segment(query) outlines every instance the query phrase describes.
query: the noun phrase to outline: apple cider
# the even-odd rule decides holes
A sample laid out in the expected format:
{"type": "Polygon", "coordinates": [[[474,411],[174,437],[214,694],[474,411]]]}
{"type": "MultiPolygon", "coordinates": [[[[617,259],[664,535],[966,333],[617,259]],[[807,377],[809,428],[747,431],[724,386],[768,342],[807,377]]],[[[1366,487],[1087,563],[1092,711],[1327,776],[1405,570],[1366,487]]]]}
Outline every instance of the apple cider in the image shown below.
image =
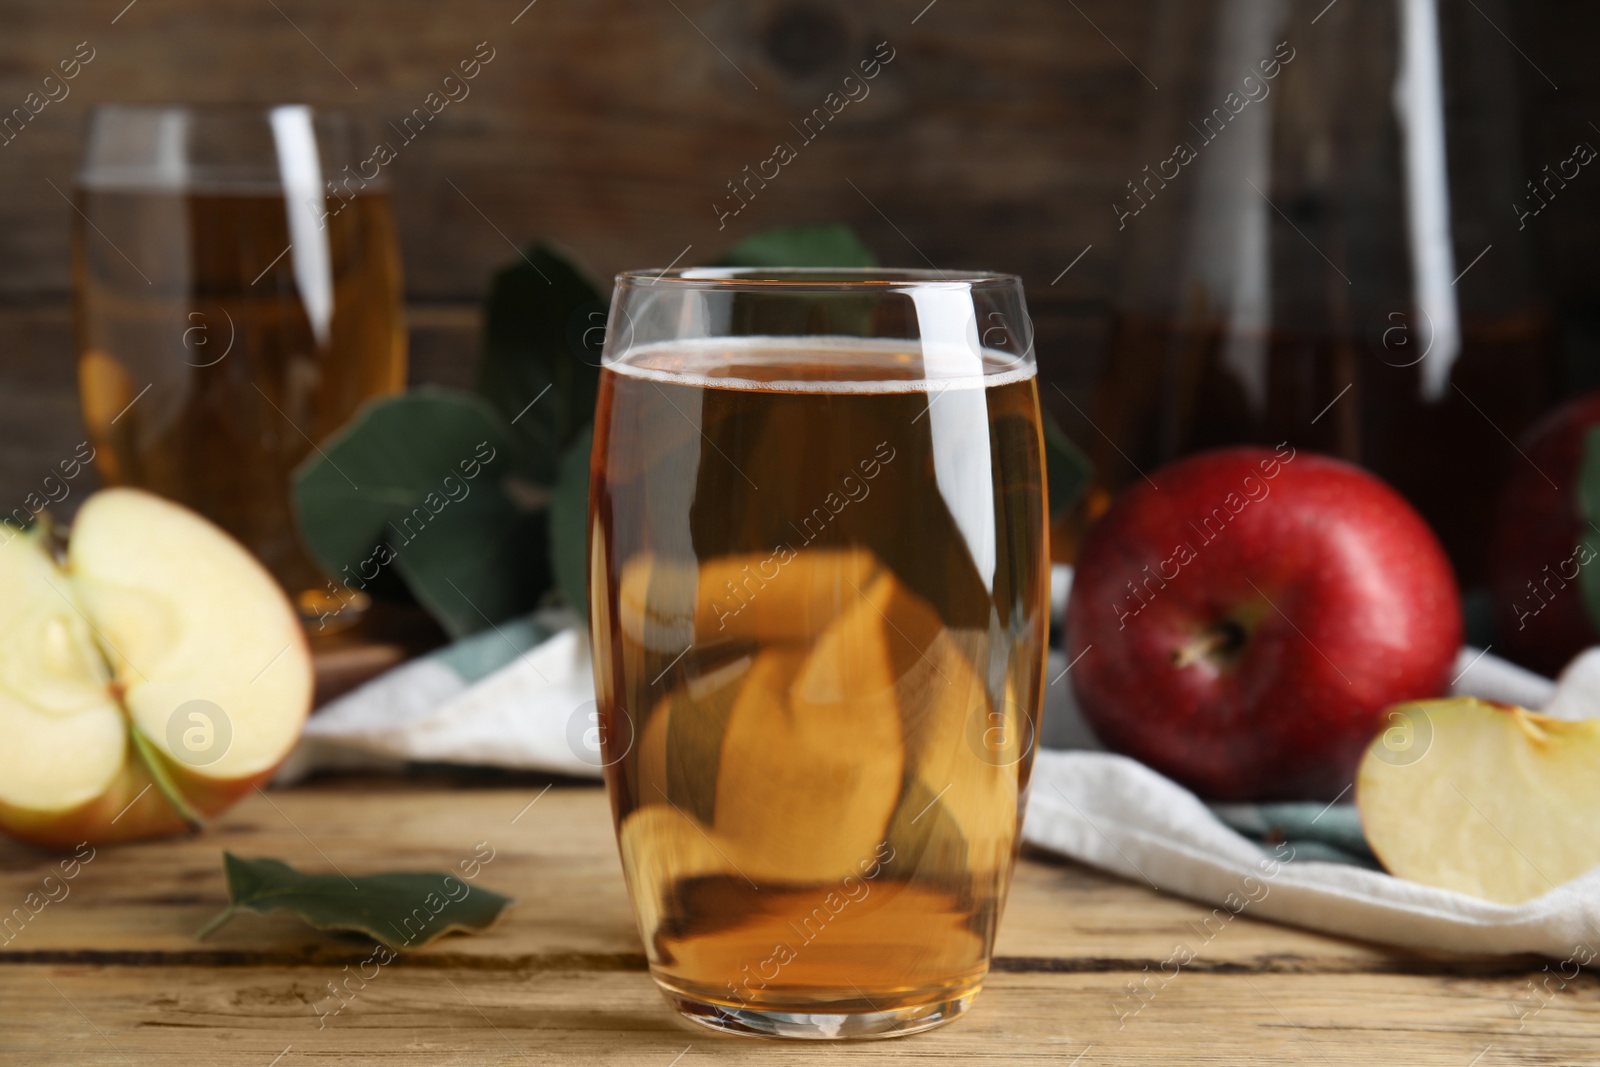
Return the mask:
{"type": "Polygon", "coordinates": [[[1017,847],[1042,687],[1048,596],[1042,444],[1033,367],[991,352],[971,377],[938,381],[913,342],[817,338],[733,339],[643,346],[604,367],[599,395],[591,497],[591,612],[602,740],[623,863],[653,975],[686,1012],[884,1012],[942,1001],[963,1006],[982,984],[1017,847]]]}
{"type": "Polygon", "coordinates": [[[284,585],[307,619],[340,605],[296,537],[288,489],[294,468],[369,399],[405,385],[406,351],[396,239],[386,194],[366,191],[345,202],[330,196],[319,219],[316,206],[289,203],[277,189],[151,189],[90,185],[80,189],[75,251],[80,396],[99,472],[108,483],[145,488],[203,512],[247,546],[284,585]]]}
{"type": "Polygon", "coordinates": [[[1460,352],[1437,398],[1426,397],[1421,350],[1431,342],[1426,333],[1407,334],[1404,316],[1380,317],[1368,337],[1352,329],[1277,331],[1264,334],[1251,362],[1228,354],[1228,334],[1220,327],[1142,316],[1120,318],[1092,414],[1097,432],[1088,438],[1102,490],[1116,492],[1141,479],[1138,474],[1199,450],[1241,444],[1290,445],[1305,451],[1325,452],[1364,466],[1397,488],[1429,520],[1465,584],[1476,582],[1486,570],[1495,492],[1522,459],[1505,442],[1519,439],[1549,406],[1554,383],[1542,321],[1532,317],[1464,321],[1460,352]]]}

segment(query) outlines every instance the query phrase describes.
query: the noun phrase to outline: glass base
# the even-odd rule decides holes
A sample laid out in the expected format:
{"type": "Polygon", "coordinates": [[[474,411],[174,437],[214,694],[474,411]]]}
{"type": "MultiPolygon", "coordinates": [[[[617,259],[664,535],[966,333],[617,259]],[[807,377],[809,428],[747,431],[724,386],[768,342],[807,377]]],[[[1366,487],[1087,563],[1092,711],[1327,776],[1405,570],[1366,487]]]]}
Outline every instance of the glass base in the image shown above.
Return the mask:
{"type": "Polygon", "coordinates": [[[731,1007],[698,1000],[664,988],[663,993],[680,1014],[697,1024],[725,1033],[748,1036],[819,1040],[843,1040],[889,1038],[918,1033],[948,1023],[964,1013],[976,997],[978,989],[930,1003],[885,1011],[843,1011],[839,1012],[803,1011],[789,1012],[731,1007]]]}

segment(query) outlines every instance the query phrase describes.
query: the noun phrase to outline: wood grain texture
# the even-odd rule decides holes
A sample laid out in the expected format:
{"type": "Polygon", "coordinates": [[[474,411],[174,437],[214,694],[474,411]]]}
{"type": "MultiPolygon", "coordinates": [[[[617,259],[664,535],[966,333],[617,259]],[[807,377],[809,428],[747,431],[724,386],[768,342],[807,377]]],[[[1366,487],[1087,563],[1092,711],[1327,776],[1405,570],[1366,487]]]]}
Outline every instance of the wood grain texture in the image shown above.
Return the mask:
{"type": "MultiPolygon", "coordinates": [[[[446,789],[395,782],[353,780],[253,795],[200,836],[176,838],[108,852],[86,866],[57,912],[47,908],[23,935],[0,947],[0,959],[78,959],[72,953],[102,950],[174,955],[185,961],[255,952],[279,963],[308,951],[323,955],[365,951],[280,916],[241,915],[202,944],[190,936],[226,902],[219,852],[274,856],[310,869],[452,868],[484,841],[497,855],[480,876],[485,886],[524,900],[487,934],[443,939],[414,954],[542,960],[573,957],[643,958],[625,892],[604,791],[597,786],[510,789],[489,787],[446,789]],[[137,880],[126,878],[131,864],[144,871],[137,880]]],[[[998,955],[1024,960],[1161,961],[1211,911],[1072,865],[1037,858],[1021,864],[997,947],[998,955]]],[[[1260,970],[1285,969],[1288,956],[1334,960],[1345,970],[1382,970],[1417,957],[1255,922],[1232,925],[1212,941],[1207,957],[1260,970]]],[[[19,899],[50,871],[55,856],[0,841],[0,901],[19,899]]]]}
{"type": "Polygon", "coordinates": [[[1081,299],[1104,302],[1115,282],[1115,257],[1089,254],[1053,288],[1049,283],[1090,242],[1111,243],[1109,202],[1147,84],[1088,20],[1136,54],[1147,32],[1150,5],[1085,0],[1082,12],[1044,0],[997,7],[891,2],[685,0],[682,4],[467,2],[439,5],[417,1],[215,7],[188,0],[141,0],[112,23],[124,3],[60,8],[34,2],[6,11],[0,36],[0,112],[21,101],[85,39],[95,51],[61,102],[50,104],[0,151],[0,503],[23,498],[37,478],[80,440],[69,302],[70,193],[89,107],[104,100],[302,100],[361,113],[384,129],[407,114],[484,40],[495,53],[464,99],[447,107],[389,166],[406,267],[413,380],[465,386],[475,376],[477,305],[491,274],[535,238],[558,242],[602,279],[624,267],[709,260],[745,234],[770,225],[845,219],[891,264],[1019,269],[1034,286],[1045,360],[1072,364],[1085,379],[1095,362],[1081,344],[1057,348],[1047,336],[1080,337],[1081,299]],[[895,51],[869,92],[806,144],[793,129],[882,40],[895,51]],[[713,205],[781,140],[799,143],[800,157],[724,225],[713,205]]]}
{"type": "Polygon", "coordinates": [[[300,1064],[560,1064],[690,1067],[697,1063],[799,1065],[862,1063],[1125,1065],[1282,1065],[1449,1067],[1592,1063],[1600,1025],[1595,986],[1568,992],[1519,1030],[1506,1005],[1518,990],[1515,980],[1453,982],[1437,979],[1300,975],[1265,980],[1247,975],[1184,974],[1121,1027],[1113,1009],[1128,975],[993,975],[967,1017],[938,1031],[892,1041],[820,1046],[719,1037],[675,1018],[643,972],[432,970],[392,965],[320,1029],[315,1006],[341,972],[333,967],[246,969],[32,966],[0,969],[8,1020],[0,1050],[31,1066],[142,1063],[296,1067],[300,1064]]]}
{"type": "MultiPolygon", "coordinates": [[[[517,246],[541,237],[560,243],[601,278],[625,267],[708,260],[741,236],[766,226],[841,219],[853,224],[891,265],[1002,268],[1023,274],[1035,315],[1046,401],[1080,442],[1097,434],[1052,386],[1062,384],[1078,404],[1106,357],[1109,310],[1121,283],[1125,246],[1109,206],[1137,166],[1139,117],[1159,94],[1138,71],[1152,60],[1158,0],[1020,0],[1006,5],[917,0],[702,0],[642,5],[610,0],[462,0],[446,5],[417,0],[212,5],[193,0],[102,0],[70,6],[23,0],[0,14],[0,115],[20,104],[84,40],[96,51],[61,102],[47,105],[0,154],[0,503],[22,498],[40,472],[81,439],[72,384],[67,203],[89,106],[102,101],[302,100],[361,113],[384,129],[415,109],[481,41],[495,52],[462,101],[448,105],[390,164],[410,301],[413,380],[465,385],[473,376],[477,350],[476,301],[517,246]],[[714,203],[794,128],[880,40],[896,51],[863,100],[850,105],[738,214],[720,225],[714,203]]],[[[1506,50],[1523,116],[1526,176],[1567,155],[1600,109],[1600,75],[1588,54],[1600,13],[1580,0],[1540,0],[1517,6],[1491,31],[1506,50]]],[[[1567,387],[1600,385],[1600,265],[1590,251],[1600,237],[1600,185],[1575,184],[1534,236],[1544,297],[1559,310],[1567,387]]],[[[1483,18],[1456,0],[1461,18],[1483,18]]]]}
{"type": "MultiPolygon", "coordinates": [[[[352,0],[334,6],[299,0],[263,5],[213,5],[194,0],[104,0],[69,6],[33,0],[8,6],[0,36],[0,114],[20,105],[85,40],[95,53],[61,102],[48,104],[0,154],[0,300],[66,296],[71,187],[88,108],[99,101],[304,101],[363,114],[387,131],[485,41],[495,58],[390,164],[412,299],[473,301],[514,244],[545,236],[565,245],[603,276],[622,268],[708,258],[745,233],[769,225],[840,218],[853,223],[892,264],[1008,268],[1042,291],[1087,244],[1096,249],[1057,285],[1066,294],[1103,298],[1116,290],[1121,252],[1110,206],[1137,167],[1139,119],[1158,93],[1139,71],[1152,62],[1158,0],[979,4],[910,0],[683,0],[678,5],[506,0],[352,0]],[[713,207],[748,165],[763,159],[882,40],[895,51],[866,98],[848,107],[725,227],[713,207]]],[[[1590,135],[1600,81],[1589,53],[1599,15],[1582,0],[1544,0],[1495,11],[1521,112],[1528,177],[1590,135]]],[[[1594,294],[1598,269],[1586,252],[1600,231],[1600,193],[1573,190],[1560,225],[1540,227],[1546,284],[1558,301],[1594,294]]],[[[1487,18],[1452,0],[1451,17],[1487,18]]]]}
{"type": "MultiPolygon", "coordinates": [[[[143,1062],[244,1065],[387,1062],[641,1064],[670,1067],[676,1056],[785,1064],[909,1058],[940,1062],[1087,1064],[1279,1063],[1538,1064],[1590,1062],[1600,1035],[1600,982],[1590,975],[1533,993],[1550,975],[1532,960],[1439,958],[1329,938],[1240,916],[1201,948],[1197,959],[1168,978],[1160,969],[1177,941],[1198,942],[1194,931],[1209,910],[1067,863],[1035,857],[1022,860],[999,937],[994,972],[970,1016],[946,1028],[902,1041],[816,1048],[722,1038],[680,1022],[652,987],[623,887],[604,791],[580,785],[468,787],[450,781],[338,780],[252,796],[204,835],[101,851],[81,870],[66,897],[47,906],[0,948],[0,1062],[32,1065],[143,1062]],[[279,856],[310,869],[452,868],[483,842],[495,850],[478,881],[519,901],[481,936],[450,936],[384,966],[336,1015],[328,986],[371,953],[366,945],[309,930],[285,916],[240,915],[204,944],[191,935],[225,901],[219,850],[279,856]]],[[[5,843],[0,846],[0,903],[20,902],[52,869],[57,857],[5,843]]]]}
{"type": "MultiPolygon", "coordinates": [[[[287,0],[277,5],[215,6],[188,0],[142,0],[112,26],[118,3],[62,9],[36,3],[11,16],[0,44],[0,100],[20,99],[83,39],[97,50],[65,101],[49,105],[0,156],[7,193],[0,215],[27,225],[0,225],[0,294],[62,294],[68,288],[66,238],[71,210],[49,183],[69,188],[87,108],[97,100],[304,100],[398,122],[485,40],[495,53],[465,99],[448,106],[391,164],[411,293],[425,299],[474,298],[513,242],[543,236],[566,244],[604,276],[624,267],[667,263],[692,244],[691,258],[708,258],[746,232],[783,222],[848,219],[893,263],[1019,268],[1045,285],[1086,242],[1110,236],[1106,194],[1119,183],[1126,135],[1150,86],[1072,6],[1034,0],[1005,5],[938,4],[912,22],[924,5],[898,1],[685,0],[681,4],[546,3],[527,8],[513,0],[357,2],[332,6],[287,0]],[[848,107],[744,212],[720,228],[713,206],[745,166],[766,158],[880,40],[895,52],[865,99],[848,107]]],[[[1082,8],[1108,36],[1136,55],[1144,45],[1150,5],[1086,0],[1082,8]]],[[[1107,280],[1110,259],[1080,264],[1079,278],[1107,280]]]]}

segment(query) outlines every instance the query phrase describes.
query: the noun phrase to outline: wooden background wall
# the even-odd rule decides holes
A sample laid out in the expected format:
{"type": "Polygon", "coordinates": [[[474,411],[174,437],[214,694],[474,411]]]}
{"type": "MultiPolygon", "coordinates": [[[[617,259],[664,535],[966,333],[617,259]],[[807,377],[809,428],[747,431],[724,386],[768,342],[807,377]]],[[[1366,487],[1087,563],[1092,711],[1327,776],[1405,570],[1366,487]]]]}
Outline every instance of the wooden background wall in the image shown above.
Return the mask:
{"type": "MultiPolygon", "coordinates": [[[[1139,117],[1155,91],[1137,69],[1150,47],[1157,0],[537,0],[211,0],[6,0],[0,8],[0,111],[10,110],[83,40],[96,50],[64,101],[49,105],[0,155],[0,499],[19,498],[80,439],[70,321],[69,190],[89,105],[102,100],[304,100],[390,120],[408,112],[484,40],[496,51],[466,100],[450,105],[391,167],[404,246],[415,380],[467,382],[475,361],[478,302],[491,272],[514,254],[510,244],[545,237],[567,246],[602,277],[622,267],[708,259],[744,233],[771,225],[845,219],[890,263],[1015,269],[1027,279],[1045,375],[1080,376],[1103,354],[1121,254],[1109,205],[1133,171],[1139,117]],[[851,107],[721,232],[712,205],[746,164],[754,164],[880,40],[896,49],[868,99],[851,107]],[[1094,248],[1056,285],[1051,282],[1089,244],[1094,248]]],[[[1585,0],[1542,0],[1512,5],[1499,26],[1527,62],[1517,61],[1528,175],[1568,155],[1574,138],[1600,117],[1599,13],[1585,0]]],[[[1600,178],[1563,203],[1560,225],[1540,228],[1539,279],[1571,352],[1599,351],[1600,178]]],[[[1354,7],[1393,0],[1338,0],[1354,7]]]]}

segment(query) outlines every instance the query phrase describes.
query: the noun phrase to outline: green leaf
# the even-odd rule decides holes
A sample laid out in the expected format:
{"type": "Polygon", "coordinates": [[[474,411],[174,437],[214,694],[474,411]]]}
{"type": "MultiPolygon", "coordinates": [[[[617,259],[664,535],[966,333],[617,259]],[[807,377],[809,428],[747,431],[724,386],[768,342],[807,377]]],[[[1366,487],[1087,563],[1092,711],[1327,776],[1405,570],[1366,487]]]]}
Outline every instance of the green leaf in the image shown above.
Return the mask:
{"type": "Polygon", "coordinates": [[[523,448],[499,413],[483,399],[462,391],[426,387],[368,403],[295,472],[292,493],[303,541],[325,570],[357,588],[390,565],[396,569],[414,595],[453,637],[461,637],[530,610],[550,584],[542,515],[523,448]]]}
{"type": "Polygon", "coordinates": [[[603,339],[607,305],[599,290],[575,267],[547,246],[539,245],[495,275],[486,304],[483,360],[476,391],[500,409],[526,443],[536,484],[553,486],[562,454],[592,417],[598,388],[600,344],[603,339]]]}
{"type": "Polygon", "coordinates": [[[203,940],[242,909],[262,914],[288,909],[316,929],[356,932],[370,936],[393,950],[419,947],[450,931],[477,932],[491,926],[512,899],[472,884],[469,876],[426,872],[365,873],[353,881],[342,874],[305,874],[274,858],[247,860],[223,851],[230,905],[195,935],[203,940]]]}
{"type": "Polygon", "coordinates": [[[1045,450],[1047,486],[1050,506],[1050,518],[1054,520],[1074,506],[1089,489],[1093,478],[1093,466],[1090,460],[1067,436],[1047,410],[1041,409],[1045,450]]]}
{"type": "MultiPolygon", "coordinates": [[[[819,333],[868,336],[878,296],[858,293],[815,293],[803,297],[788,293],[734,293],[726,315],[730,332],[757,335],[788,336],[819,333]]],[[[716,262],[716,266],[821,268],[834,267],[868,267],[876,265],[875,257],[846,224],[835,224],[769,229],[752,234],[729,250],[716,262]]]]}
{"type": "Polygon", "coordinates": [[[562,459],[559,476],[552,497],[549,516],[550,563],[555,585],[572,611],[582,620],[587,620],[588,542],[588,521],[590,454],[592,450],[593,428],[591,424],[574,440],[562,459]]]}
{"type": "MultiPolygon", "coordinates": [[[[1589,431],[1586,437],[1584,454],[1578,476],[1578,506],[1589,527],[1584,533],[1584,544],[1592,552],[1600,554],[1600,533],[1595,533],[1595,527],[1600,527],[1600,426],[1589,431]]],[[[1600,567],[1586,566],[1580,568],[1579,580],[1585,608],[1592,625],[1600,631],[1600,567]]]]}
{"type": "Polygon", "coordinates": [[[876,258],[848,225],[840,223],[787,228],[778,227],[757,232],[737,243],[715,262],[716,266],[776,267],[870,267],[878,265],[876,258]]]}

